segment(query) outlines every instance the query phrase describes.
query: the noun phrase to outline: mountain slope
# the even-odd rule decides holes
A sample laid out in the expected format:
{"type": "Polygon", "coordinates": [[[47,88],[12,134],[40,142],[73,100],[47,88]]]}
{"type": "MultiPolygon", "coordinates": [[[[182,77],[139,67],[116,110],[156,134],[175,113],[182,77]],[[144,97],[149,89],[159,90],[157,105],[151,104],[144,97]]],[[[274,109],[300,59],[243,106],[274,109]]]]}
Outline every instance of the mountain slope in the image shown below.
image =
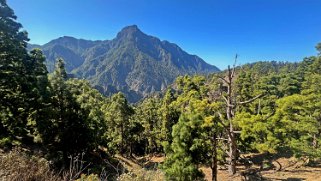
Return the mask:
{"type": "Polygon", "coordinates": [[[80,40],[69,37],[63,37],[52,41],[41,47],[48,60],[48,67],[52,66],[56,58],[60,56],[64,58],[66,62],[67,71],[74,73],[78,77],[88,79],[97,89],[106,94],[110,94],[118,91],[122,91],[126,94],[130,101],[135,102],[141,98],[153,92],[162,90],[166,88],[168,84],[172,83],[177,76],[188,74],[204,74],[219,71],[217,67],[208,64],[203,60],[197,56],[188,54],[175,44],[166,41],[162,41],[155,37],[147,35],[140,31],[136,25],[123,28],[113,40],[97,41],[80,40]]]}
{"type": "Polygon", "coordinates": [[[65,61],[66,65],[66,69],[69,73],[70,72],[74,69],[80,66],[84,61],[85,54],[86,50],[100,43],[102,41],[93,41],[73,38],[73,37],[64,36],[57,39],[53,40],[48,43],[47,43],[42,46],[31,44],[28,45],[28,49],[30,50],[34,48],[40,48],[46,56],[47,60],[46,64],[49,71],[49,72],[53,72],[54,66],[56,59],[62,57],[65,61]]]}

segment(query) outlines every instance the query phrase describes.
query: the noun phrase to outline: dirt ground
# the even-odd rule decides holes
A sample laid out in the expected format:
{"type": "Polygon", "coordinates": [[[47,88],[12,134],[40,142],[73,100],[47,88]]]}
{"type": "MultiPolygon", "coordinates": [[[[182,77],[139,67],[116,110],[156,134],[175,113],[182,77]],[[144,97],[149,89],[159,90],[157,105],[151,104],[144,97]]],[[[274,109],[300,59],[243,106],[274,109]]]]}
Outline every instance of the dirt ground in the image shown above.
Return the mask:
{"type": "MultiPolygon", "coordinates": [[[[247,180],[253,181],[257,180],[276,181],[321,181],[321,164],[316,164],[312,166],[307,166],[307,160],[299,160],[292,157],[282,157],[276,158],[274,157],[269,160],[270,166],[266,168],[262,168],[262,163],[267,160],[265,155],[257,155],[254,154],[250,155],[244,155],[243,158],[248,158],[252,161],[252,165],[246,169],[243,164],[239,164],[237,168],[237,173],[233,176],[229,176],[227,169],[223,167],[219,167],[218,174],[218,181],[240,181],[245,180],[244,173],[247,173],[247,180]],[[245,172],[249,170],[256,170],[252,173],[245,172]]],[[[164,156],[150,156],[148,157],[144,157],[133,159],[131,163],[133,167],[133,165],[139,166],[142,168],[153,169],[157,168],[158,164],[164,161],[164,156]]],[[[210,168],[206,167],[201,167],[201,169],[205,175],[205,179],[211,181],[211,172],[210,168]]]]}
{"type": "MultiPolygon", "coordinates": [[[[321,181],[321,168],[302,167],[304,168],[299,168],[295,169],[291,168],[281,171],[262,171],[261,173],[262,179],[260,180],[273,181],[321,181]]],[[[227,170],[219,170],[218,176],[218,180],[221,181],[240,181],[244,180],[244,176],[243,178],[238,172],[235,176],[230,177],[228,174],[227,170]]],[[[211,172],[210,168],[202,168],[202,170],[205,174],[205,179],[209,181],[211,180],[211,172]]],[[[254,179],[249,179],[254,181],[260,179],[256,178],[252,178],[254,179]]]]}
{"type": "MultiPolygon", "coordinates": [[[[258,173],[261,177],[262,180],[273,181],[321,181],[321,163],[313,166],[306,166],[306,161],[296,159],[292,157],[287,157],[281,156],[283,157],[273,159],[272,163],[272,167],[269,169],[263,170],[258,173]]],[[[218,181],[240,181],[245,179],[241,176],[241,172],[245,170],[244,166],[240,165],[238,167],[238,173],[234,176],[230,177],[226,168],[222,168],[218,170],[218,181]]],[[[254,162],[251,168],[259,170],[265,156],[263,155],[256,155],[250,154],[252,155],[244,155],[244,157],[252,157],[254,162]]],[[[210,168],[206,167],[201,168],[205,175],[205,179],[211,181],[211,172],[210,168]]],[[[150,159],[154,162],[161,162],[165,159],[162,157],[153,157],[150,159]]],[[[259,177],[253,177],[249,180],[259,180],[259,177]]]]}

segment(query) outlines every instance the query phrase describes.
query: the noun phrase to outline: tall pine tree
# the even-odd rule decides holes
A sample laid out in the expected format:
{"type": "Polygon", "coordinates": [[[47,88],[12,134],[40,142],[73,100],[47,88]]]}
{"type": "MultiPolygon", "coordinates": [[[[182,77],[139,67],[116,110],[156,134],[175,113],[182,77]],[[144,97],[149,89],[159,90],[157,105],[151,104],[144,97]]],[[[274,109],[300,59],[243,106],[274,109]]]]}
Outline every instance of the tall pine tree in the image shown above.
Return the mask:
{"type": "Polygon", "coordinates": [[[51,84],[51,90],[52,114],[48,116],[47,129],[43,129],[42,135],[44,142],[48,149],[51,156],[59,161],[63,161],[64,164],[68,163],[68,156],[77,154],[79,153],[86,152],[91,149],[92,141],[90,135],[90,130],[86,121],[88,119],[88,115],[84,109],[82,109],[70,92],[71,87],[66,82],[67,78],[67,74],[64,67],[64,62],[62,59],[58,59],[56,64],[56,68],[50,80],[51,84]]]}
{"type": "Polygon", "coordinates": [[[28,39],[26,31],[21,31],[22,25],[16,21],[17,18],[14,14],[13,10],[7,5],[6,0],[0,0],[0,145],[7,143],[12,144],[13,140],[21,142],[28,132],[26,128],[26,123],[29,110],[32,106],[30,102],[31,98],[29,96],[32,89],[32,86],[27,77],[27,66],[29,59],[26,47],[28,39]]]}

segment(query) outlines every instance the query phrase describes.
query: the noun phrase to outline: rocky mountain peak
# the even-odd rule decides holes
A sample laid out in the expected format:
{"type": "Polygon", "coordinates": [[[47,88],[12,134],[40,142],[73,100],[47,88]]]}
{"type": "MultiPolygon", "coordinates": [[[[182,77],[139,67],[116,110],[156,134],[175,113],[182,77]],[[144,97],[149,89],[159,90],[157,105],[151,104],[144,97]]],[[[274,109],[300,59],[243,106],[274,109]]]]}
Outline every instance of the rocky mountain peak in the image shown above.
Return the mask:
{"type": "Polygon", "coordinates": [[[138,27],[137,25],[132,25],[130,26],[125,27],[117,34],[117,38],[134,38],[144,36],[148,36],[142,32],[138,27]]]}
{"type": "MultiPolygon", "coordinates": [[[[78,39],[70,37],[63,37],[52,41],[42,46],[37,46],[42,49],[47,58],[47,65],[50,72],[53,71],[55,59],[60,56],[65,60],[67,71],[73,73],[78,77],[87,79],[93,86],[106,95],[110,95],[119,91],[123,92],[130,102],[137,102],[142,98],[151,94],[157,91],[162,91],[180,75],[205,74],[220,71],[217,67],[208,64],[199,57],[189,54],[183,50],[176,44],[165,41],[161,41],[156,37],[143,33],[136,24],[123,28],[117,35],[117,37],[109,41],[94,41],[78,39]]],[[[29,48],[34,47],[37,45],[30,45],[29,48]]]]}

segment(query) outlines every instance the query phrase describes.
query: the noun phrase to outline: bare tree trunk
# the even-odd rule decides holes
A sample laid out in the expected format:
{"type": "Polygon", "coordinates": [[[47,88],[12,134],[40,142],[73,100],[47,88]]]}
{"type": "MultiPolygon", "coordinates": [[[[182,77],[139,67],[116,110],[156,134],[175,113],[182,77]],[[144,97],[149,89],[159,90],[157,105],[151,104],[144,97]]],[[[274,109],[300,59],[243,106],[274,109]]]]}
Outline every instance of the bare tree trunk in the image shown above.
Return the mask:
{"type": "Polygon", "coordinates": [[[217,181],[217,160],[218,162],[217,157],[217,133],[214,133],[212,142],[213,146],[212,144],[213,149],[212,158],[211,168],[212,172],[212,181],[217,181]]]}
{"type": "Polygon", "coordinates": [[[227,103],[226,110],[227,118],[229,121],[229,128],[228,132],[229,132],[228,136],[229,152],[229,159],[228,170],[230,175],[234,175],[236,172],[236,166],[237,148],[236,141],[233,124],[232,122],[233,116],[233,111],[232,113],[233,105],[233,100],[232,87],[232,83],[234,75],[234,70],[232,71],[229,66],[228,68],[228,72],[227,89],[227,103]]]}
{"type": "MultiPolygon", "coordinates": [[[[263,96],[264,95],[259,95],[248,100],[241,102],[237,102],[235,96],[236,95],[234,91],[233,90],[233,80],[235,76],[235,64],[234,65],[232,69],[231,69],[229,65],[228,68],[227,73],[228,73],[227,77],[219,77],[223,82],[227,89],[222,90],[226,91],[227,95],[221,94],[221,95],[225,102],[226,106],[226,116],[228,123],[228,125],[226,125],[225,129],[228,135],[228,170],[230,175],[234,175],[236,172],[236,163],[238,156],[236,137],[236,135],[232,121],[235,115],[234,114],[237,108],[237,106],[244,105],[250,103],[259,98],[263,96]]],[[[260,111],[260,106],[262,105],[259,105],[258,111],[260,111]]],[[[236,62],[237,56],[236,54],[235,61],[236,64],[236,62]]],[[[222,122],[225,119],[223,118],[222,122]]]]}
{"type": "Polygon", "coordinates": [[[236,168],[237,152],[237,146],[235,137],[235,133],[233,131],[233,126],[230,126],[231,129],[229,130],[231,131],[229,139],[229,159],[228,170],[230,175],[234,175],[236,172],[236,168]]]}

